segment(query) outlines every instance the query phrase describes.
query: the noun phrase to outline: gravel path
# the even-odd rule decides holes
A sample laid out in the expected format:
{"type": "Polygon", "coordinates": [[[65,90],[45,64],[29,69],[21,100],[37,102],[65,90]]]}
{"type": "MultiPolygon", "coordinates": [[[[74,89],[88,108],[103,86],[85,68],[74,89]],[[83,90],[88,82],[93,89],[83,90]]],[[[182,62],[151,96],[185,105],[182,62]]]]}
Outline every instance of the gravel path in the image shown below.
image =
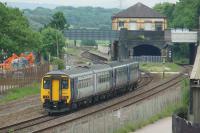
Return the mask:
{"type": "Polygon", "coordinates": [[[18,122],[33,118],[43,115],[45,113],[43,109],[42,108],[39,97],[39,95],[34,95],[18,100],[14,100],[16,101],[9,102],[3,105],[0,105],[0,127],[7,126],[5,125],[10,125],[18,122]]]}
{"type": "Polygon", "coordinates": [[[167,118],[162,119],[152,124],[148,125],[147,126],[142,128],[143,129],[140,129],[135,132],[130,132],[133,133],[172,133],[172,119],[171,117],[167,117],[167,118]]]}

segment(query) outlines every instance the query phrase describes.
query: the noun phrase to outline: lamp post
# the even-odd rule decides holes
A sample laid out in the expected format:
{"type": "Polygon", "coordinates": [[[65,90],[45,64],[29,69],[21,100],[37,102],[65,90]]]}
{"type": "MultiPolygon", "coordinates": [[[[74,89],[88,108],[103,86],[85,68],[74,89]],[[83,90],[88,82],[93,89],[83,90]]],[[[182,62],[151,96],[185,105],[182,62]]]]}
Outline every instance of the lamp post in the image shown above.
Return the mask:
{"type": "Polygon", "coordinates": [[[167,57],[163,56],[163,76],[162,76],[164,80],[165,76],[165,58],[167,57]]]}
{"type": "MultiPolygon", "coordinates": [[[[59,44],[58,40],[57,31],[56,32],[56,42],[57,52],[57,56],[59,59],[59,45],[58,42],[59,44]]],[[[56,26],[57,27],[55,23],[55,28],[56,29],[57,29],[56,26]]]]}

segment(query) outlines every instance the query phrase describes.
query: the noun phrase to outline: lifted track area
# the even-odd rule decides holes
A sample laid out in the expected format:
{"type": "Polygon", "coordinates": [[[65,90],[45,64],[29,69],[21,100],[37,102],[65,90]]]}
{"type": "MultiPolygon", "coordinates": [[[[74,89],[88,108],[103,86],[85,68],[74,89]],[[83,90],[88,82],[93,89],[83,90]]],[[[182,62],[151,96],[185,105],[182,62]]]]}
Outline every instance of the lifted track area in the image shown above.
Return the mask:
{"type": "Polygon", "coordinates": [[[103,63],[101,64],[103,64],[107,61],[108,61],[106,58],[99,56],[95,54],[89,52],[89,50],[85,50],[81,55],[83,57],[90,60],[95,64],[103,63]]]}

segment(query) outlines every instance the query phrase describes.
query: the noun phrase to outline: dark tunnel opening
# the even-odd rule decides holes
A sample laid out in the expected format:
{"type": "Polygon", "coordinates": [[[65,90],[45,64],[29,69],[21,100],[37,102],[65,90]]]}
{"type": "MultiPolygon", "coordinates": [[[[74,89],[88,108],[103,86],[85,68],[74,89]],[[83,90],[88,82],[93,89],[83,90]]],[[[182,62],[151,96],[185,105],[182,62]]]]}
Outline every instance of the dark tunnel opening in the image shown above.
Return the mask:
{"type": "Polygon", "coordinates": [[[134,53],[133,56],[161,56],[161,50],[158,48],[154,46],[150,45],[139,45],[138,47],[137,45],[134,49],[134,53]]]}

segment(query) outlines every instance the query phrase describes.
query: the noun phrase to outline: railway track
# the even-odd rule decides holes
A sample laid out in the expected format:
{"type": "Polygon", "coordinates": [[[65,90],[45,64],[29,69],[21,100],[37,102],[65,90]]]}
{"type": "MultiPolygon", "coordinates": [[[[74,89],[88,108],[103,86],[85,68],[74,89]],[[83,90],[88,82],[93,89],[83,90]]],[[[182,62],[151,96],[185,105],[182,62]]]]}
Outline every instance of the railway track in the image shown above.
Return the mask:
{"type": "Polygon", "coordinates": [[[21,123],[18,123],[4,127],[1,127],[0,129],[0,133],[11,132],[15,132],[21,130],[25,129],[23,128],[28,128],[28,127],[36,125],[47,121],[55,119],[55,117],[49,117],[48,115],[44,115],[42,116],[36,117],[36,118],[20,122],[21,123]]]}
{"type": "Polygon", "coordinates": [[[9,132],[46,132],[51,131],[52,129],[75,121],[93,114],[98,113],[103,111],[116,110],[120,108],[126,107],[139,102],[143,100],[159,93],[179,83],[182,81],[181,77],[185,74],[180,74],[167,81],[164,81],[158,85],[151,86],[147,85],[152,82],[153,78],[149,73],[145,73],[139,82],[139,84],[138,88],[134,91],[130,93],[110,100],[81,110],[75,112],[67,115],[50,117],[46,115],[19,123],[5,127],[0,128],[0,133],[9,132]],[[139,89],[139,88],[143,88],[144,89],[139,89]]]}
{"type": "Polygon", "coordinates": [[[92,108],[82,110],[77,113],[73,113],[73,114],[66,117],[65,115],[62,119],[56,119],[57,122],[54,121],[48,122],[48,125],[42,126],[40,125],[41,129],[38,128],[38,129],[31,131],[35,133],[43,132],[47,132],[52,130],[57,127],[65,125],[69,123],[73,122],[91,115],[105,111],[117,110],[117,109],[129,106],[136,103],[143,101],[143,100],[155,95],[170,88],[175,85],[179,84],[183,79],[184,78],[182,78],[184,74],[178,74],[180,75],[176,76],[173,78],[158,85],[152,86],[146,87],[148,88],[140,89],[136,90],[136,92],[123,96],[108,102],[107,104],[103,104],[102,106],[90,107],[92,108]]]}
{"type": "Polygon", "coordinates": [[[92,61],[95,65],[96,64],[102,63],[103,64],[107,61],[108,61],[106,58],[93,54],[88,51],[90,50],[85,50],[82,54],[81,52],[81,56],[92,61]]]}
{"type": "MultiPolygon", "coordinates": [[[[45,123],[51,122],[55,120],[59,119],[64,116],[62,115],[60,116],[55,116],[51,117],[47,115],[43,115],[45,116],[42,116],[32,119],[21,122],[15,124],[0,128],[0,133],[11,132],[30,132],[34,129],[36,129],[33,127],[38,127],[38,125],[43,125],[45,123]]],[[[139,85],[137,89],[138,89],[148,84],[152,81],[152,78],[148,72],[139,82],[139,85]]],[[[87,108],[83,109],[85,110],[89,110],[91,108],[89,107],[87,108]]],[[[80,111],[76,111],[78,112],[72,113],[72,115],[78,113],[80,111]]],[[[102,104],[103,103],[99,103],[97,106],[102,104]]],[[[71,115],[71,114],[67,115],[64,115],[67,116],[71,115]]],[[[39,127],[38,129],[40,129],[39,127]]]]}

